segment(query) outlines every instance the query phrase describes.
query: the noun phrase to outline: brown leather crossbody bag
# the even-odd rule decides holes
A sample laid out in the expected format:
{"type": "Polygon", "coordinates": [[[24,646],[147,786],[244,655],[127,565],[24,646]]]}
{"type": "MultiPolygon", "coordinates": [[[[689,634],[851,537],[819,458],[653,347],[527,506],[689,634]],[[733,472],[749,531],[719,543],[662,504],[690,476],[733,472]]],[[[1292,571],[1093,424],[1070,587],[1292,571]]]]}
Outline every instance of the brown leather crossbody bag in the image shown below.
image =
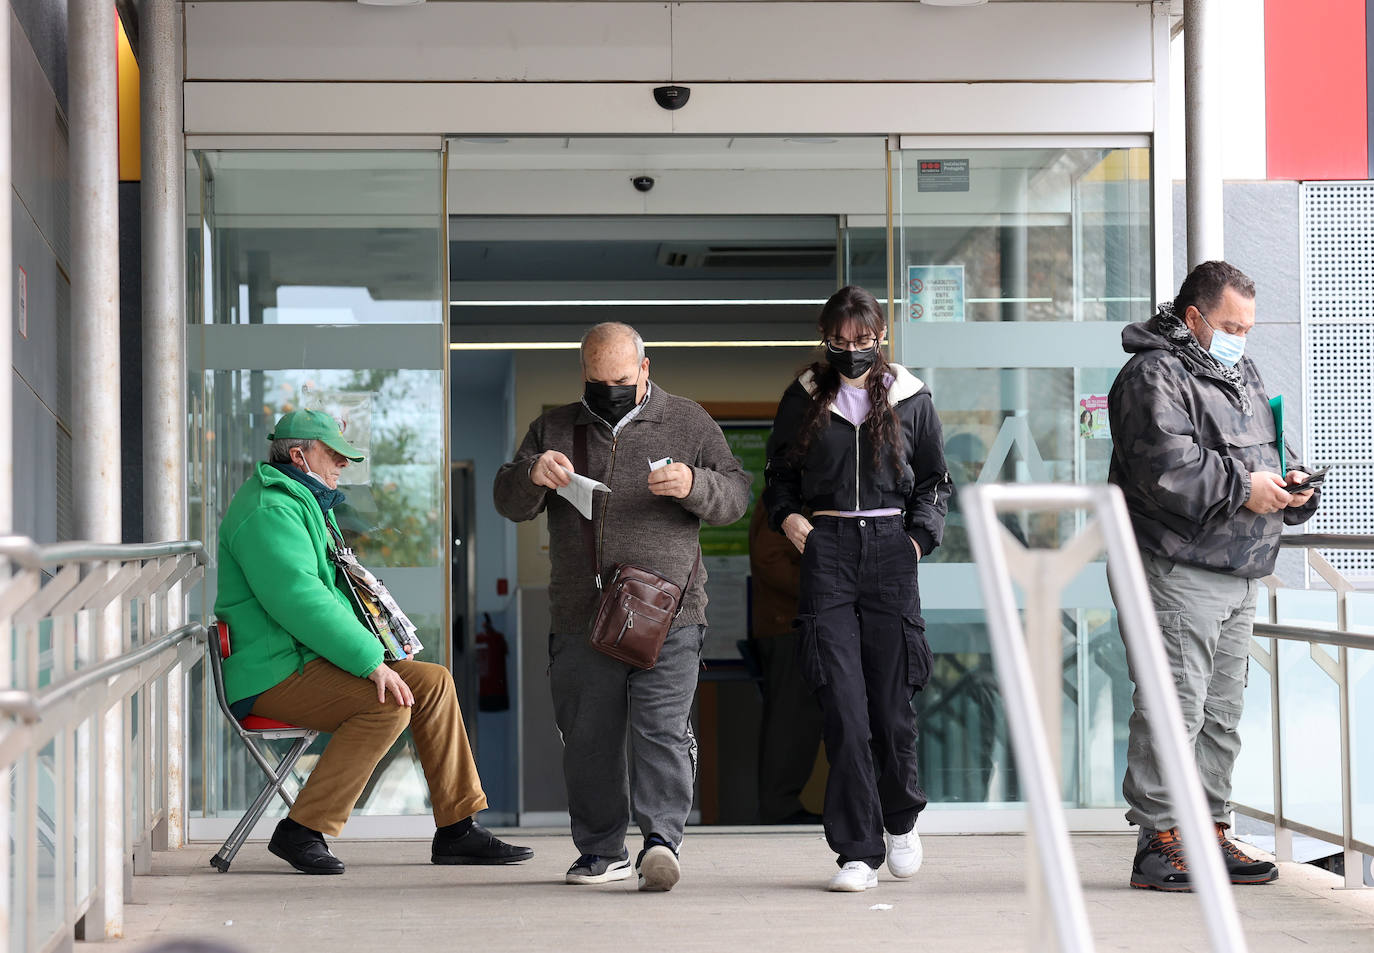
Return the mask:
{"type": "MultiPolygon", "coordinates": [[[[641,669],[651,669],[656,663],[669,630],[681,609],[684,590],[654,571],[628,564],[617,564],[613,569],[609,582],[604,585],[598,557],[593,520],[583,520],[583,533],[600,596],[590,629],[589,639],[592,647],[610,657],[641,669]]],[[[575,426],[574,445],[574,465],[576,472],[587,475],[586,424],[575,426]]],[[[686,585],[688,592],[702,558],[699,551],[686,585]]]]}

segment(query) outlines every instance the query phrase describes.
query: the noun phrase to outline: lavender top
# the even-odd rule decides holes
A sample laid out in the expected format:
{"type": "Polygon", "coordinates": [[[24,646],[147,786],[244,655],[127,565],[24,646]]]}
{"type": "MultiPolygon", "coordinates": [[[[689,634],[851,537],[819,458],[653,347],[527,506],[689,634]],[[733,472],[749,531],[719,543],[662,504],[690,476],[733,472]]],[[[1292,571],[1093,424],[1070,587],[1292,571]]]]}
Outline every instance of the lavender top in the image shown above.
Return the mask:
{"type": "MultiPolygon", "coordinates": [[[[857,427],[868,417],[871,407],[871,401],[865,388],[853,386],[842,381],[831,408],[835,412],[857,427]]],[[[848,517],[870,517],[900,515],[903,511],[898,508],[884,508],[872,510],[843,511],[841,515],[848,517]]],[[[891,385],[891,374],[885,384],[891,385]]]]}

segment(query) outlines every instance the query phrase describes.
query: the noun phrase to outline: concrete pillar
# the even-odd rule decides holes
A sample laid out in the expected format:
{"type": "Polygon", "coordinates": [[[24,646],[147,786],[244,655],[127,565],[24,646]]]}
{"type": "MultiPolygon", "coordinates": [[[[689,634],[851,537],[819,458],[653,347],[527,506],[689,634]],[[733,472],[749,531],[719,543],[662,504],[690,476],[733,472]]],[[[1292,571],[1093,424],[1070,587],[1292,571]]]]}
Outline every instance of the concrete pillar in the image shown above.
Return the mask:
{"type": "MultiPolygon", "coordinates": [[[[179,4],[172,0],[144,0],[140,18],[140,41],[143,402],[144,541],[159,542],[186,538],[186,401],[187,375],[185,349],[185,180],[179,4]]],[[[185,792],[184,675],[179,665],[167,675],[166,772],[166,846],[174,849],[185,845],[185,792]]],[[[179,585],[168,592],[165,618],[166,632],[184,624],[184,595],[179,585]]]]}
{"type": "MultiPolygon", "coordinates": [[[[106,543],[121,542],[119,265],[116,19],[113,6],[103,0],[70,0],[68,7],[68,43],[72,269],[73,462],[77,538],[106,543]]],[[[87,919],[95,927],[87,936],[121,937],[123,932],[124,868],[124,787],[123,704],[115,704],[101,720],[98,849],[99,890],[87,919]]],[[[99,657],[108,659],[121,653],[123,629],[117,612],[106,611],[97,622],[99,657]]]]}

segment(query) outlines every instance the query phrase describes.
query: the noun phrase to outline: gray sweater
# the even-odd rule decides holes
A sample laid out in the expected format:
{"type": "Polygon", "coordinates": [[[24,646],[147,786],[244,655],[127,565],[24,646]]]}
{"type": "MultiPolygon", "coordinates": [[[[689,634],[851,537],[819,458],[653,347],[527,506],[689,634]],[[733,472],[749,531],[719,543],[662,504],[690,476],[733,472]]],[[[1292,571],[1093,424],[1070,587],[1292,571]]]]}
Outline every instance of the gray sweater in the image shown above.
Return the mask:
{"type": "MultiPolygon", "coordinates": [[[[549,410],[533,422],[513,460],[500,468],[493,487],[496,510],[514,522],[532,519],[547,508],[550,540],[552,630],[561,633],[587,633],[598,596],[582,529],[585,521],[573,506],[552,490],[533,484],[528,476],[535,459],[547,450],[559,450],[573,461],[574,425],[587,423],[587,475],[608,485],[612,493],[597,492],[593,507],[593,523],[601,570],[622,562],[652,570],[683,587],[698,555],[700,522],[722,526],[742,518],[749,504],[752,480],[732,454],[718,425],[697,402],[671,395],[655,384],[638,413],[613,437],[610,427],[579,402],[549,410]],[[666,457],[692,467],[693,487],[685,499],[654,496],[648,489],[649,462],[666,457]]],[[[705,567],[697,570],[676,625],[706,624],[705,567]]]]}

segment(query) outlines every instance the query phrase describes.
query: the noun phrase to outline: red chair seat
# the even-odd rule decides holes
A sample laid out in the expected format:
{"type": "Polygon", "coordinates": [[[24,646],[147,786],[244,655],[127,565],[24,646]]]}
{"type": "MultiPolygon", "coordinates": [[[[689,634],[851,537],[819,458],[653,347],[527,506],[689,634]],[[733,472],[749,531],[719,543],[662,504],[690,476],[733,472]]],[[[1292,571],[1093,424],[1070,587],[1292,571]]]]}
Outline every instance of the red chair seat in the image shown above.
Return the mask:
{"type": "Polygon", "coordinates": [[[240,720],[240,724],[244,729],[257,731],[276,730],[302,730],[299,726],[260,716],[249,715],[240,720]]]}

